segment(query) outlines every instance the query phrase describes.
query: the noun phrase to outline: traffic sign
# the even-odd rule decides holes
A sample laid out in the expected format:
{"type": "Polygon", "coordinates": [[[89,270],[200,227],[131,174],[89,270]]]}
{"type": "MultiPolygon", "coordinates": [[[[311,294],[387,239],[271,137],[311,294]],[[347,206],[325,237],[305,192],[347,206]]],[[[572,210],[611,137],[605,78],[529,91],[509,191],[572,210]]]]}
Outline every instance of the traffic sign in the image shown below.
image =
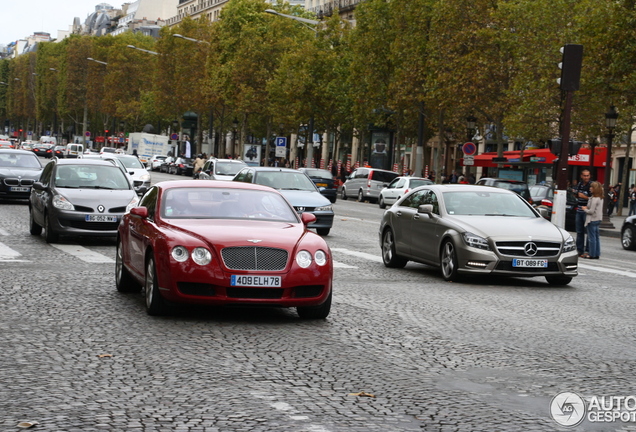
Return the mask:
{"type": "Polygon", "coordinates": [[[474,156],[470,155],[466,155],[465,157],[464,155],[463,162],[464,166],[470,166],[474,165],[474,156]]]}
{"type": "Polygon", "coordinates": [[[91,136],[91,132],[90,131],[86,131],[85,134],[86,137],[90,137],[91,136]]]}
{"type": "Polygon", "coordinates": [[[122,138],[125,136],[124,132],[119,132],[119,137],[122,138]]]}
{"type": "Polygon", "coordinates": [[[177,133],[172,133],[171,136],[171,140],[178,140],[179,136],[177,133]]]}
{"type": "Polygon", "coordinates": [[[286,155],[287,138],[285,137],[276,137],[275,143],[276,147],[275,152],[275,157],[285,157],[286,155]]]}
{"type": "Polygon", "coordinates": [[[470,156],[475,155],[477,148],[475,144],[471,142],[467,142],[462,146],[462,150],[464,154],[470,156]]]}

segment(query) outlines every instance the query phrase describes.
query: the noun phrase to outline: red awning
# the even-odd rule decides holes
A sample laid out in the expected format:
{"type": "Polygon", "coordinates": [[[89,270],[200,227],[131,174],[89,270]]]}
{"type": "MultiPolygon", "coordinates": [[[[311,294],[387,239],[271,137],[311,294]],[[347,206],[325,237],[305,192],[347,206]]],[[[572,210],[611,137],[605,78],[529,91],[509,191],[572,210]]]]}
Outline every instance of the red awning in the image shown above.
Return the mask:
{"type": "MultiPolygon", "coordinates": [[[[541,149],[525,150],[522,157],[520,151],[504,151],[503,156],[508,160],[502,164],[509,167],[520,164],[528,165],[528,163],[551,164],[558,158],[547,149],[541,149]]],[[[569,165],[590,166],[592,148],[581,148],[578,154],[568,158],[569,165]]],[[[497,157],[497,152],[489,152],[474,156],[474,166],[483,167],[496,167],[498,164],[493,162],[493,158],[497,157]]],[[[606,147],[598,147],[594,149],[594,167],[605,167],[606,147]]]]}

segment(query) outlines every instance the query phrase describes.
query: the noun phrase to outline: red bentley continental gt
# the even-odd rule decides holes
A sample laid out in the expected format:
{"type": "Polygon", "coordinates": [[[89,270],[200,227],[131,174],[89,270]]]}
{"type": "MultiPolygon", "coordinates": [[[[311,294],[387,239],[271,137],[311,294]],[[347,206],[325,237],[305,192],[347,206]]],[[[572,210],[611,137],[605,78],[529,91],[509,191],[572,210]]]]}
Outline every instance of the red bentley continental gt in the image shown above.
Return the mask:
{"type": "Polygon", "coordinates": [[[316,219],[311,213],[298,214],[279,192],[269,187],[239,182],[182,180],[157,183],[146,192],[136,207],[123,217],[118,232],[116,260],[116,286],[119,292],[139,292],[143,287],[147,312],[152,316],[167,313],[169,303],[192,303],[210,305],[228,305],[296,307],[299,317],[309,319],[325,319],[331,310],[333,265],[330,249],[323,238],[307,229],[307,225],[316,219]]]}

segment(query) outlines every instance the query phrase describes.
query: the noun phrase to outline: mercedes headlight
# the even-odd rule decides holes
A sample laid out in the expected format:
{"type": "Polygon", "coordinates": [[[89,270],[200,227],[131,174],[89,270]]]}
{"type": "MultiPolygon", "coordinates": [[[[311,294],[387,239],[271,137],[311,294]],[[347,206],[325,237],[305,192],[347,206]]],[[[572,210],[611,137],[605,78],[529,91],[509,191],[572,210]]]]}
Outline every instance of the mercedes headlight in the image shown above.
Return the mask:
{"type": "Polygon", "coordinates": [[[576,249],[576,244],[572,236],[569,236],[566,240],[563,246],[563,253],[572,251],[576,249]]]}
{"type": "Polygon", "coordinates": [[[54,195],[52,201],[53,206],[56,208],[64,210],[75,210],[75,209],[72,203],[65,198],[64,196],[60,195],[54,195]]]}
{"type": "Polygon", "coordinates": [[[212,256],[209,250],[205,248],[201,247],[196,247],[192,252],[192,258],[195,263],[203,266],[208,264],[211,262],[212,256]]]}
{"type": "Polygon", "coordinates": [[[463,233],[463,238],[465,242],[468,246],[484,250],[491,250],[487,240],[484,238],[475,234],[469,232],[463,233]]]}
{"type": "Polygon", "coordinates": [[[312,261],[312,257],[310,253],[306,250],[302,250],[297,253],[296,258],[296,263],[302,268],[306,268],[310,266],[312,261]]]}

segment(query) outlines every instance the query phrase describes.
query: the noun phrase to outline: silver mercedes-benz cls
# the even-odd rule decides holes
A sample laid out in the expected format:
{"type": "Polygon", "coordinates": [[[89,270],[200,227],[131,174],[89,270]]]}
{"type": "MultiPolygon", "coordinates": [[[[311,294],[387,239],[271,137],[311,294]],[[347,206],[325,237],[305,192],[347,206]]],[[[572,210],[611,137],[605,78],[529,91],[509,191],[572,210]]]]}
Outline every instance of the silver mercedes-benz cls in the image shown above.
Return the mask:
{"type": "Polygon", "coordinates": [[[549,284],[566,285],[577,275],[578,257],[575,242],[570,234],[545,219],[517,194],[511,191],[487,186],[454,185],[427,185],[412,190],[384,213],[379,233],[383,262],[388,267],[404,267],[409,260],[439,267],[445,280],[457,280],[463,276],[496,275],[515,277],[544,276],[549,284]]]}

